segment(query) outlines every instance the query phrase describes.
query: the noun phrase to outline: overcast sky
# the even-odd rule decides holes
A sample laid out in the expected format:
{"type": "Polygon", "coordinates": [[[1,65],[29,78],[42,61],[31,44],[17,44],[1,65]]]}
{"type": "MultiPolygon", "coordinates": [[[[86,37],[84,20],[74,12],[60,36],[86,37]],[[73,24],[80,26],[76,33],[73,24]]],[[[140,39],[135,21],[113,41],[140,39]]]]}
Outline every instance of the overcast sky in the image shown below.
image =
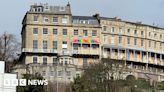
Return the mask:
{"type": "MultiPolygon", "coordinates": [[[[132,21],[132,22],[141,21],[146,24],[151,24],[155,23],[156,25],[163,26],[164,28],[164,0],[72,0],[70,1],[71,3],[72,11],[73,15],[80,15],[87,16],[91,16],[96,13],[98,13],[102,16],[109,17],[115,17],[115,16],[119,17],[123,20],[132,21]]],[[[5,31],[7,31],[9,33],[13,33],[19,36],[20,36],[21,28],[21,24],[23,17],[25,14],[29,9],[31,4],[36,3],[47,3],[50,5],[66,5],[68,1],[66,0],[2,0],[0,2],[0,34],[1,34],[5,31]]]]}

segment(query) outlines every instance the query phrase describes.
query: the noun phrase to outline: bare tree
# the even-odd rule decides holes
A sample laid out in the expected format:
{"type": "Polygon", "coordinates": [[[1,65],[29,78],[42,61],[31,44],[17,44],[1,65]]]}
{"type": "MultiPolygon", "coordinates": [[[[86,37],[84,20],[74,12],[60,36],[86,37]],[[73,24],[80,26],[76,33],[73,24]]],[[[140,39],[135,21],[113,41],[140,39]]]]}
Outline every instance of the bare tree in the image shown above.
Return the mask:
{"type": "Polygon", "coordinates": [[[20,53],[21,44],[20,43],[18,39],[15,35],[11,34],[5,32],[5,34],[4,32],[1,36],[0,34],[0,60],[2,61],[6,61],[6,70],[8,73],[9,69],[7,68],[9,68],[12,62],[13,61],[17,59],[18,57],[18,53],[20,53]]]}
{"type": "Polygon", "coordinates": [[[11,34],[9,34],[5,32],[4,34],[0,35],[0,60],[7,61],[13,61],[16,57],[17,59],[17,54],[20,53],[20,48],[21,44],[20,43],[16,37],[15,35],[11,34]]]}

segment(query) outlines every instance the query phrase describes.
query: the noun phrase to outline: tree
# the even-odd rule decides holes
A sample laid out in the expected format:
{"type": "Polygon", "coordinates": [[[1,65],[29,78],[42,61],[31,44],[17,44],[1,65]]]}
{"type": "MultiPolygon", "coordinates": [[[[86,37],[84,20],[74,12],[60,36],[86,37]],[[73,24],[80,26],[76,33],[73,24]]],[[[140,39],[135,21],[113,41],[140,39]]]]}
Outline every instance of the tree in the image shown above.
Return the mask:
{"type": "Polygon", "coordinates": [[[19,41],[16,37],[16,36],[12,34],[5,33],[1,35],[0,36],[0,60],[2,61],[6,61],[6,65],[5,69],[6,67],[5,71],[8,72],[9,72],[12,64],[14,60],[18,59],[18,53],[22,52],[20,51],[21,49],[21,45],[19,41]]]}
{"type": "Polygon", "coordinates": [[[149,90],[152,88],[149,80],[139,78],[137,79],[132,75],[127,76],[127,79],[123,78],[124,73],[131,71],[130,72],[133,70],[127,68],[125,65],[125,62],[122,60],[116,60],[106,59],[102,59],[99,63],[93,64],[89,66],[89,67],[85,69],[83,74],[79,77],[75,78],[73,83],[71,86],[71,92],[145,92],[142,90],[149,90]]]}
{"type": "MultiPolygon", "coordinates": [[[[17,92],[45,92],[44,87],[44,85],[34,85],[36,86],[30,85],[26,85],[28,86],[17,86],[17,92]]],[[[39,74],[23,74],[23,79],[25,79],[29,80],[30,79],[34,79],[43,80],[43,77],[39,74]]]]}
{"type": "Polygon", "coordinates": [[[102,61],[99,61],[101,62],[95,64],[91,64],[88,68],[86,68],[82,76],[80,77],[75,78],[74,80],[74,84],[72,86],[72,92],[118,92],[119,83],[118,79],[119,81],[122,77],[123,70],[124,66],[123,63],[121,66],[123,67],[120,67],[120,63],[122,63],[115,60],[107,59],[102,59],[102,61]]]}

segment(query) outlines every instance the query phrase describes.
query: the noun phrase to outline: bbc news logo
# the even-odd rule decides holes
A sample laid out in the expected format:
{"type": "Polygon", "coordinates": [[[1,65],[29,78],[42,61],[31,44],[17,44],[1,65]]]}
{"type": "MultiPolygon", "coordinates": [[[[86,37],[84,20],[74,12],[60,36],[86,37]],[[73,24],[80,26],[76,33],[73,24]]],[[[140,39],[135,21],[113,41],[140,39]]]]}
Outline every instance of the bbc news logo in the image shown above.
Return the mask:
{"type": "Polygon", "coordinates": [[[33,85],[31,86],[40,85],[48,85],[48,80],[34,80],[20,79],[5,79],[4,82],[4,86],[22,86],[33,85]]]}

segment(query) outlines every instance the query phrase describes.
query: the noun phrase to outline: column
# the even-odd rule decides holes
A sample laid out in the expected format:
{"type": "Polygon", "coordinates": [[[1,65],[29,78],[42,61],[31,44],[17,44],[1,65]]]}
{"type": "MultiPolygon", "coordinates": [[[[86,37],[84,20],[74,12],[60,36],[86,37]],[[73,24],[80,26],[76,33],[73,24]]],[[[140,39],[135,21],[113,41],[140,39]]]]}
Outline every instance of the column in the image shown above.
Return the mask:
{"type": "Polygon", "coordinates": [[[83,54],[82,47],[82,42],[80,45],[80,52],[78,49],[78,55],[79,53],[83,54]]]}
{"type": "Polygon", "coordinates": [[[126,59],[129,60],[129,49],[127,49],[127,51],[126,55],[127,55],[126,59]]]}
{"type": "Polygon", "coordinates": [[[147,51],[146,53],[146,70],[148,70],[149,57],[149,53],[147,51]]]}
{"type": "Polygon", "coordinates": [[[161,55],[160,53],[160,65],[163,65],[162,53],[161,55]]]}
{"type": "Polygon", "coordinates": [[[157,54],[155,52],[155,57],[154,61],[156,62],[153,63],[157,64],[157,54]]]}
{"type": "Polygon", "coordinates": [[[119,48],[116,50],[118,50],[117,59],[121,59],[120,58],[119,48]]]}
{"type": "Polygon", "coordinates": [[[143,62],[143,54],[141,50],[140,53],[140,57],[139,61],[142,62],[143,62]]]}
{"type": "Polygon", "coordinates": [[[134,57],[134,61],[137,61],[136,55],[136,51],[134,49],[133,51],[134,55],[133,53],[134,57]]]}
{"type": "Polygon", "coordinates": [[[124,60],[125,58],[124,65],[126,66],[127,54],[127,50],[125,48],[125,53],[124,60]]]}
{"type": "Polygon", "coordinates": [[[152,59],[151,56],[151,52],[149,52],[149,62],[150,64],[152,59]]]}
{"type": "Polygon", "coordinates": [[[112,56],[112,48],[110,48],[110,50],[109,54],[110,52],[109,57],[111,60],[112,56]]]}

